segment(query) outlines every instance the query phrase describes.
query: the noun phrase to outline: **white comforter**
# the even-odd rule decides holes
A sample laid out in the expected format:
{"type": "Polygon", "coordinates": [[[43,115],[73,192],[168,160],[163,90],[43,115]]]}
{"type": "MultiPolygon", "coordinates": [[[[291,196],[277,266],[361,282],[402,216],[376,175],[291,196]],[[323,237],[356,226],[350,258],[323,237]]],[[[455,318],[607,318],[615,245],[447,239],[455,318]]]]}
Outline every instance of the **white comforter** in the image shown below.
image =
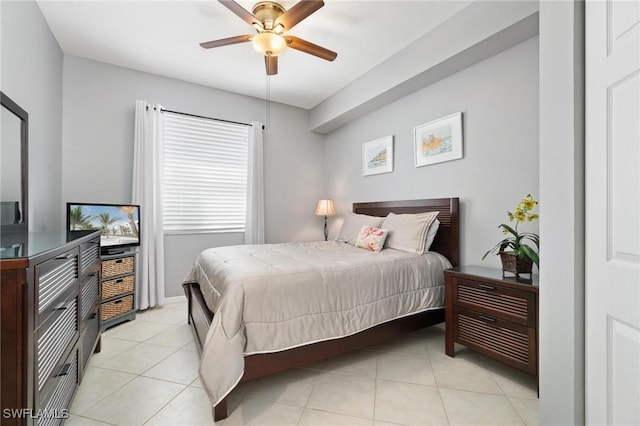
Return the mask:
{"type": "Polygon", "coordinates": [[[279,351],[319,341],[347,336],[396,318],[444,306],[444,283],[443,270],[451,266],[447,259],[437,253],[415,254],[389,249],[376,253],[335,241],[324,242],[236,246],[207,249],[199,255],[185,281],[199,283],[207,305],[215,315],[204,345],[200,367],[200,376],[213,404],[217,404],[234,388],[244,374],[244,355],[279,351]]]}

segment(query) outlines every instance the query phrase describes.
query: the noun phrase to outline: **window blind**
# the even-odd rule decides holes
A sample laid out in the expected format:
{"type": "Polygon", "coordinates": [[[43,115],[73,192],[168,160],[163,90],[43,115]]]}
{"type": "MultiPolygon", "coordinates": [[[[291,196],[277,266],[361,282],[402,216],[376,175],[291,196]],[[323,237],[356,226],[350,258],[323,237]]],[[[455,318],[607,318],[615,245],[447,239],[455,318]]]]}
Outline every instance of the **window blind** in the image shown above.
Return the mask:
{"type": "Polygon", "coordinates": [[[163,215],[164,229],[166,233],[234,232],[243,232],[245,228],[245,213],[247,186],[248,126],[166,112],[164,118],[164,154],[163,215]]]}

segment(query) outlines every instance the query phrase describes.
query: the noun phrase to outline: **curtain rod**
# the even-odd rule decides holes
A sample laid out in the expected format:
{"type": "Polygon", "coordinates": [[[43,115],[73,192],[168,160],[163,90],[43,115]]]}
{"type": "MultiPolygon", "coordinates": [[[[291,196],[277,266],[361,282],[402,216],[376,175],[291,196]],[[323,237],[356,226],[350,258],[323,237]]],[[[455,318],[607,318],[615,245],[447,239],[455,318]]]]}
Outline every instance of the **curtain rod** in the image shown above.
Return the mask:
{"type": "MultiPolygon", "coordinates": [[[[167,112],[192,117],[212,120],[216,121],[229,123],[234,124],[249,126],[253,125],[249,123],[240,122],[229,120],[214,118],[187,113],[176,111],[165,109],[161,109],[162,112],[167,112]]],[[[262,125],[262,129],[266,128],[264,127],[266,126],[262,125]]]]}

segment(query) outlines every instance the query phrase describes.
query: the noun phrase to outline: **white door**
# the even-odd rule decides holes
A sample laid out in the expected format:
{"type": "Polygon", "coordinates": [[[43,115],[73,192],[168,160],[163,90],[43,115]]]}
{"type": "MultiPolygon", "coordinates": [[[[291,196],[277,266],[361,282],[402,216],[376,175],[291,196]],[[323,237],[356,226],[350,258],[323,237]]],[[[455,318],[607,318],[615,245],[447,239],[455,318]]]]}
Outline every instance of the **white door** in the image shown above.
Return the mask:
{"type": "Polygon", "coordinates": [[[586,0],[586,271],[586,370],[585,374],[586,404],[586,422],[590,425],[640,425],[640,67],[640,0],[586,0]]]}

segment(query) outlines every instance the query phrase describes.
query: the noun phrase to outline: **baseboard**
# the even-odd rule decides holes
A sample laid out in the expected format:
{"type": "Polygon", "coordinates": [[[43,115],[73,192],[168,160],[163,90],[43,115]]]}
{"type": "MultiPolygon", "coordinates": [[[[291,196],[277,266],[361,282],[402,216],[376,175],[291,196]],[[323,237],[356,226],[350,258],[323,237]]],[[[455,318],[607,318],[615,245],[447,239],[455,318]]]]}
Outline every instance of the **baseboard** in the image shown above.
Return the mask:
{"type": "Polygon", "coordinates": [[[187,300],[186,296],[182,295],[183,296],[165,297],[162,303],[163,305],[165,304],[180,303],[187,302],[187,300]]]}

